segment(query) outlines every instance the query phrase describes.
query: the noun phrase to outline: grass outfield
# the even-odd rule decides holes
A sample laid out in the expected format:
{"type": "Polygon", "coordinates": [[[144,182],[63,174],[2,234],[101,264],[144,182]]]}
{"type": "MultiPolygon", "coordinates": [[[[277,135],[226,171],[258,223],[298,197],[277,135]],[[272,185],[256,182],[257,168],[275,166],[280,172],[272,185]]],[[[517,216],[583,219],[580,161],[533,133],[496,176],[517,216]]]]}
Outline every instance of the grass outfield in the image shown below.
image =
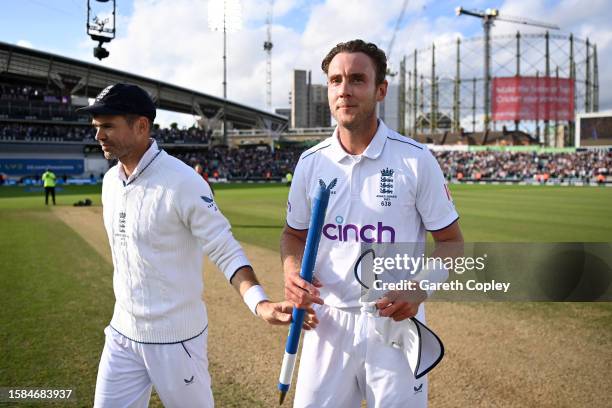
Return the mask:
{"type": "MultiPolygon", "coordinates": [[[[5,187],[0,189],[0,285],[2,292],[0,299],[0,322],[3,329],[0,333],[0,386],[73,388],[80,406],[91,406],[98,361],[103,343],[103,329],[112,313],[113,302],[111,268],[88,244],[45,208],[42,191],[27,191],[23,188],[5,187]]],[[[573,241],[612,242],[612,188],[452,185],[451,190],[461,217],[461,225],[467,241],[501,241],[552,242],[573,241]]],[[[287,187],[275,185],[216,186],[216,196],[219,206],[231,222],[237,239],[277,251],[279,235],[283,227],[287,187]]],[[[56,196],[59,205],[69,205],[87,197],[99,204],[99,186],[68,186],[56,196]]],[[[226,403],[229,391],[214,389],[218,407],[241,406],[226,403]]],[[[610,305],[600,305],[607,316],[603,327],[610,327],[610,305]]]]}
{"type": "MultiPolygon", "coordinates": [[[[466,241],[476,242],[612,242],[612,188],[472,185],[451,185],[451,192],[461,218],[460,222],[466,241]]],[[[283,186],[251,186],[245,188],[217,189],[216,199],[222,211],[231,221],[235,234],[240,240],[272,249],[278,250],[278,240],[284,224],[285,210],[288,188],[283,186]]]]}
{"type": "MultiPolygon", "coordinates": [[[[451,191],[461,218],[460,222],[466,241],[478,242],[612,242],[612,188],[598,187],[525,186],[487,185],[451,185],[451,191]]],[[[278,250],[278,240],[283,227],[288,189],[285,185],[239,184],[237,185],[215,185],[216,199],[221,209],[232,224],[237,239],[274,250],[278,250]]],[[[30,209],[42,210],[42,191],[32,191],[22,187],[0,187],[0,210],[13,209],[30,209]]],[[[58,205],[68,205],[89,197],[95,205],[100,204],[100,186],[67,186],[57,194],[58,205]]]]}

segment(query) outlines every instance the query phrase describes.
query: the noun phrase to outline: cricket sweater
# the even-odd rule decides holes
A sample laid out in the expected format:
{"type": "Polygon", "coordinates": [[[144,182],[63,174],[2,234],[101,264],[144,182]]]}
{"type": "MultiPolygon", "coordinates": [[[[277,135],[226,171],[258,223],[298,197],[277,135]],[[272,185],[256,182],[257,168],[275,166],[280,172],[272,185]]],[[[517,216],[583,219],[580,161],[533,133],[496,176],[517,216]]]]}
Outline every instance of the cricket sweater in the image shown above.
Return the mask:
{"type": "Polygon", "coordinates": [[[116,301],[110,326],[128,338],[141,343],[175,343],[195,337],[206,329],[208,321],[205,304],[202,300],[203,285],[202,268],[204,254],[208,255],[229,281],[238,268],[250,264],[242,249],[231,233],[230,224],[218,209],[208,185],[187,165],[163,151],[153,142],[130,177],[126,178],[120,163],[109,170],[103,180],[102,197],[104,221],[111,248],[114,268],[113,285],[116,301]]]}

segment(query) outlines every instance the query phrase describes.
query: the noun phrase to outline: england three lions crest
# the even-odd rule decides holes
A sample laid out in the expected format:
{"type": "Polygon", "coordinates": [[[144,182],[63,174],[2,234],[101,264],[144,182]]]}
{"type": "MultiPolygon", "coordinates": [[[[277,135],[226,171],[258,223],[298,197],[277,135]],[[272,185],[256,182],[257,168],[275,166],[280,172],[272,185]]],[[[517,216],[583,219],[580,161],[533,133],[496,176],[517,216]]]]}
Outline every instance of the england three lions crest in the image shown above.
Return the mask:
{"type": "Polygon", "coordinates": [[[394,178],[395,170],[390,168],[381,169],[380,173],[379,194],[375,197],[381,199],[380,205],[384,207],[391,206],[392,201],[390,200],[398,197],[394,193],[395,184],[394,186],[394,178]]]}

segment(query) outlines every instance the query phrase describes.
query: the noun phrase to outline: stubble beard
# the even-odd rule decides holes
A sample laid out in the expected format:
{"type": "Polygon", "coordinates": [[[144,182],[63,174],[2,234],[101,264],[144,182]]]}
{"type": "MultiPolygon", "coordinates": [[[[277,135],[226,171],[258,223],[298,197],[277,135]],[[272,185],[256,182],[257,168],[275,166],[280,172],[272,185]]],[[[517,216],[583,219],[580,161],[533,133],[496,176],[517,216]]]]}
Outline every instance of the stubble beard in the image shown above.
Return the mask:
{"type": "Polygon", "coordinates": [[[352,119],[347,121],[341,121],[336,118],[337,122],[343,127],[347,129],[352,131],[357,130],[365,126],[373,115],[375,116],[376,108],[376,103],[370,110],[363,112],[359,112],[355,115],[354,115],[352,119]]]}
{"type": "Polygon", "coordinates": [[[110,160],[115,160],[118,158],[111,152],[103,152],[105,159],[110,160]]]}
{"type": "MultiPolygon", "coordinates": [[[[352,119],[348,121],[341,122],[338,117],[334,116],[338,124],[350,131],[355,131],[367,126],[372,116],[376,117],[376,107],[377,103],[376,98],[376,90],[372,96],[373,100],[372,103],[371,108],[360,112],[356,112],[352,119]]],[[[367,104],[369,102],[366,100],[359,106],[364,106],[363,103],[367,104]]]]}

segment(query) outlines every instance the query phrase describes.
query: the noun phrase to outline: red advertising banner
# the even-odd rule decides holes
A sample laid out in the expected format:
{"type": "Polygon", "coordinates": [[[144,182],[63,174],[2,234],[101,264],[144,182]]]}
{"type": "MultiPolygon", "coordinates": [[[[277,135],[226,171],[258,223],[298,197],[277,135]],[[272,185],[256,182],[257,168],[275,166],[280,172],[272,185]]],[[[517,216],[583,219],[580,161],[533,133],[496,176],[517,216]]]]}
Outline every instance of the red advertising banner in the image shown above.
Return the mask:
{"type": "Polygon", "coordinates": [[[492,82],[492,115],[494,121],[537,120],[556,120],[563,121],[574,120],[574,80],[567,78],[543,77],[495,77],[492,82]]]}

